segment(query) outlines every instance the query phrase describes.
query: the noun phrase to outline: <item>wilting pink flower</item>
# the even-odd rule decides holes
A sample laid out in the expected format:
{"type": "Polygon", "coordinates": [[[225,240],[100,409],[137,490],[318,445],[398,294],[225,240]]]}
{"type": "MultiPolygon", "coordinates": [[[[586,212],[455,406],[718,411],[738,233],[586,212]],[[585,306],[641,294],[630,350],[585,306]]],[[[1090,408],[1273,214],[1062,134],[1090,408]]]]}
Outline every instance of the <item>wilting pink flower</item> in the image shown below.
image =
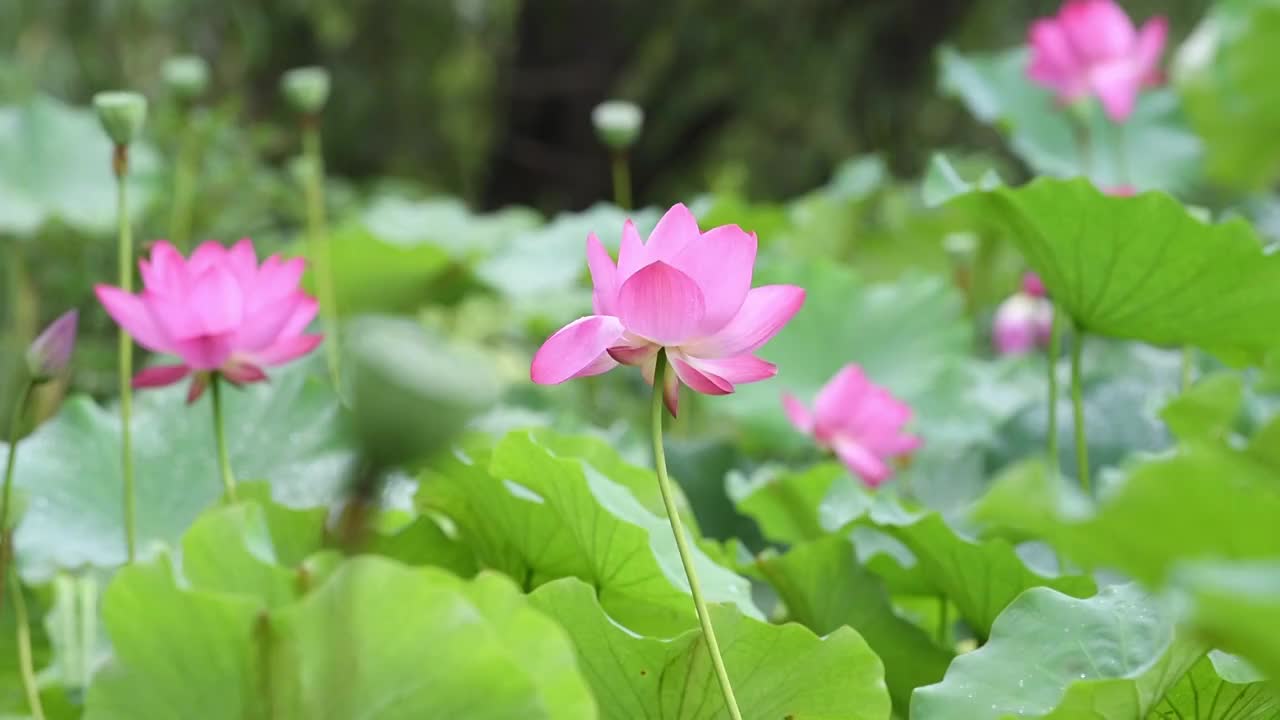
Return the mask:
{"type": "Polygon", "coordinates": [[[912,409],[884,388],[871,382],[857,364],[849,364],[842,368],[818,393],[812,414],[797,398],[785,393],[782,400],[788,419],[799,431],[812,435],[820,447],[832,450],[847,467],[870,487],[877,487],[891,475],[893,470],[887,460],[911,452],[920,446],[921,438],[906,433],[903,429],[912,417],[912,409]]]}
{"type": "Polygon", "coordinates": [[[701,394],[722,395],[734,392],[735,385],[763,380],[776,375],[776,366],[751,354],[775,335],[802,306],[805,290],[788,284],[750,288],[757,247],[756,237],[733,224],[701,232],[693,215],[683,204],[674,205],[662,218],[644,243],[631,220],[624,224],[617,266],[594,233],[587,238],[587,260],[592,279],[594,315],[577,319],[551,336],[536,353],[531,366],[531,379],[538,384],[556,384],[572,378],[601,374],[621,363],[641,367],[645,380],[653,384],[657,353],[664,348],[674,373],[667,373],[664,395],[669,412],[676,414],[680,381],[701,394]]]}
{"type": "Polygon", "coordinates": [[[1112,0],[1068,0],[1055,18],[1042,18],[1032,24],[1029,34],[1032,56],[1028,74],[1033,81],[1052,90],[1063,103],[1073,103],[1087,96],[1098,96],[1109,118],[1122,123],[1133,111],[1138,93],[1144,87],[1157,84],[1160,80],[1159,62],[1166,40],[1168,28],[1167,18],[1160,16],[1151,19],[1138,31],[1122,8],[1112,0]]]}
{"type": "Polygon", "coordinates": [[[25,358],[28,370],[34,382],[48,381],[62,372],[68,366],[77,336],[78,311],[72,310],[63,314],[47,327],[29,346],[25,358]]]}
{"type": "Polygon", "coordinates": [[[1047,345],[1051,335],[1053,319],[1053,305],[1046,297],[1043,283],[1035,273],[1027,273],[1023,278],[1022,289],[1005,300],[997,309],[993,323],[993,341],[999,354],[1021,354],[1047,345]]]}
{"type": "Polygon", "coordinates": [[[1137,193],[1137,189],[1131,185],[1120,185],[1106,188],[1102,191],[1106,194],[1115,197],[1134,197],[1137,193]]]}
{"type": "Polygon", "coordinates": [[[104,284],[94,287],[98,297],[112,318],[142,346],[154,352],[179,356],[183,364],[150,367],[139,372],[132,381],[135,388],[165,386],[196,373],[188,395],[189,403],[199,397],[212,371],[238,385],[267,379],[262,367],[287,363],[315,349],[323,336],[303,333],[317,312],[317,302],[299,289],[305,261],[270,256],[260,266],[252,243],[247,237],[228,249],[213,241],[200,244],[188,261],[168,241],[155,243],[149,260],[139,262],[144,289],[137,295],[104,284]]]}

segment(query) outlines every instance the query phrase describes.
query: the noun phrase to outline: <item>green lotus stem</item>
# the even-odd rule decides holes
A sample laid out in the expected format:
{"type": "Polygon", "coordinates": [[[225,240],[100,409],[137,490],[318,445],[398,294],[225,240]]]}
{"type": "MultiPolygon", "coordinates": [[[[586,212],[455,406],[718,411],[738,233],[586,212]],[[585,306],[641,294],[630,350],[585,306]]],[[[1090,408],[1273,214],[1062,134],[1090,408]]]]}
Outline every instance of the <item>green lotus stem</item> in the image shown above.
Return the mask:
{"type": "Polygon", "coordinates": [[[1195,358],[1194,354],[1196,352],[1192,346],[1184,346],[1182,350],[1181,362],[1180,385],[1181,391],[1186,392],[1190,387],[1193,381],[1193,377],[1195,358]]]}
{"type": "Polygon", "coordinates": [[[225,501],[229,504],[237,503],[236,482],[231,467],[225,434],[225,428],[222,398],[222,380],[220,374],[214,373],[211,379],[211,394],[214,430],[218,463],[225,495],[225,501]]]}
{"type": "Polygon", "coordinates": [[[632,199],[631,178],[628,158],[625,151],[617,151],[612,154],[612,175],[615,203],[618,207],[629,211],[632,207],[632,199]]]}
{"type": "Polygon", "coordinates": [[[666,513],[676,540],[677,548],[688,580],[696,611],[712,663],[728,710],[732,720],[743,720],[729,679],[702,592],[677,506],[666,466],[663,439],[663,391],[667,369],[665,351],[658,351],[654,376],[654,388],[651,407],[651,424],[654,452],[655,469],[666,513]]]}
{"type": "MultiPolygon", "coordinates": [[[[121,326],[118,332],[118,365],[121,423],[122,470],[124,486],[124,502],[125,534],[128,562],[132,563],[136,558],[136,505],[131,435],[132,386],[132,341],[127,331],[121,326]]],[[[117,195],[118,245],[118,285],[126,292],[132,292],[132,270],[133,256],[131,227],[127,194],[128,145],[116,143],[113,164],[116,181],[117,195]]]]}
{"type": "Polygon", "coordinates": [[[318,120],[311,115],[303,120],[302,135],[306,168],[305,190],[307,210],[307,221],[317,294],[326,335],[325,349],[328,367],[333,385],[340,391],[340,344],[338,334],[338,316],[331,264],[331,249],[328,242],[324,190],[324,169],[318,120]]]}
{"type": "Polygon", "coordinates": [[[9,428],[8,445],[8,452],[3,483],[3,492],[0,496],[0,607],[3,606],[4,598],[3,587],[8,574],[9,559],[13,556],[12,537],[9,527],[12,504],[13,477],[18,445],[20,439],[18,435],[23,412],[35,384],[28,381],[20,393],[12,411],[9,428]]]}
{"type": "Polygon", "coordinates": [[[1091,155],[1092,151],[1091,132],[1086,122],[1073,112],[1068,112],[1068,119],[1073,132],[1080,164],[1081,175],[1086,178],[1091,178],[1092,160],[1091,155]]]}
{"type": "Polygon", "coordinates": [[[189,249],[191,217],[191,204],[196,174],[197,154],[196,133],[194,127],[194,113],[186,112],[184,126],[175,165],[173,196],[173,202],[169,226],[169,240],[184,252],[189,249]]]}
{"type": "Polygon", "coordinates": [[[1088,455],[1088,450],[1082,392],[1082,353],[1085,337],[1084,331],[1077,327],[1072,348],[1071,373],[1071,388],[1073,408],[1073,422],[1076,452],[1077,474],[1082,488],[1087,495],[1092,495],[1088,455]]]}
{"type": "Polygon", "coordinates": [[[34,665],[29,619],[21,586],[15,569],[13,569],[11,586],[13,597],[16,625],[16,636],[20,675],[30,712],[33,720],[44,720],[45,716],[40,698],[34,665]]]}
{"type": "Polygon", "coordinates": [[[1058,359],[1061,353],[1062,331],[1063,319],[1055,307],[1054,311],[1048,350],[1048,400],[1047,435],[1046,441],[1047,463],[1051,473],[1056,474],[1059,467],[1058,428],[1058,415],[1057,411],[1059,394],[1059,385],[1056,369],[1058,359]]]}
{"type": "Polygon", "coordinates": [[[1129,172],[1127,150],[1125,144],[1125,128],[1124,123],[1114,123],[1115,131],[1115,151],[1117,184],[1121,186],[1127,186],[1131,185],[1130,171],[1129,172]]]}

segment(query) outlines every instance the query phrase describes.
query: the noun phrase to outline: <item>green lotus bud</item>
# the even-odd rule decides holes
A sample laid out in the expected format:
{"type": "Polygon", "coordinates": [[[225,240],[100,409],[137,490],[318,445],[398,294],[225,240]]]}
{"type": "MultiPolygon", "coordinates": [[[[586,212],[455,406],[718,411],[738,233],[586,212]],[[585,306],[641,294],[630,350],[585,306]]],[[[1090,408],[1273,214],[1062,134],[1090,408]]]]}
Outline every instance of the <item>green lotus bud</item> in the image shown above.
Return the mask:
{"type": "Polygon", "coordinates": [[[384,317],[365,317],[351,324],[346,339],[349,360],[343,366],[350,370],[350,395],[359,438],[369,462],[379,468],[410,464],[444,449],[465,427],[470,418],[491,406],[499,397],[500,383],[495,368],[481,352],[451,345],[442,338],[434,338],[414,321],[384,317]]]}
{"type": "Polygon", "coordinates": [[[75,309],[65,313],[48,326],[30,345],[25,356],[27,367],[33,382],[40,383],[49,381],[64,371],[68,367],[77,336],[78,313],[75,309]]]}
{"type": "Polygon", "coordinates": [[[138,136],[145,121],[147,109],[147,99],[139,93],[124,91],[108,91],[94,94],[93,103],[100,121],[106,133],[116,145],[127,146],[138,136]]]}
{"type": "Polygon", "coordinates": [[[642,109],[632,102],[620,100],[609,100],[599,104],[592,110],[592,121],[598,136],[602,143],[614,150],[624,150],[635,144],[643,125],[644,115],[642,109]]]}
{"type": "Polygon", "coordinates": [[[209,78],[209,66],[202,57],[194,55],[174,56],[165,61],[162,70],[164,81],[173,93],[183,100],[190,101],[202,95],[208,86],[209,78]]]}
{"type": "Polygon", "coordinates": [[[291,70],[283,75],[281,82],[282,91],[290,104],[297,112],[308,114],[318,113],[327,101],[330,89],[330,78],[327,70],[320,67],[304,67],[291,70]]]}

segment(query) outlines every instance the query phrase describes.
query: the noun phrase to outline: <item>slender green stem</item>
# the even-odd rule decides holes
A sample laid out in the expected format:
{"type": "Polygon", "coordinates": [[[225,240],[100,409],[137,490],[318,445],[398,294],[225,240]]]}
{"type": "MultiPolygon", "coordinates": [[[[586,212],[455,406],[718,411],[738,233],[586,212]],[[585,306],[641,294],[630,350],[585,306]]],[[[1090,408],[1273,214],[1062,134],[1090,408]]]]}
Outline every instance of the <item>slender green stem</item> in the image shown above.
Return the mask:
{"type": "Polygon", "coordinates": [[[615,203],[618,207],[628,210],[632,208],[632,199],[631,178],[628,157],[625,151],[619,151],[612,154],[612,175],[615,203]]]}
{"type": "Polygon", "coordinates": [[[184,118],[184,124],[175,165],[172,208],[169,226],[169,240],[185,252],[189,247],[191,219],[191,202],[196,174],[197,155],[196,130],[194,126],[194,113],[186,112],[184,118]]]}
{"type": "Polygon", "coordinates": [[[1082,488],[1086,494],[1092,494],[1083,402],[1082,371],[1082,351],[1086,335],[1081,329],[1077,328],[1072,345],[1071,374],[1071,389],[1073,409],[1073,422],[1076,452],[1077,474],[1082,488]]]}
{"type": "Polygon", "coordinates": [[[1123,186],[1127,186],[1131,185],[1131,179],[1128,160],[1128,154],[1124,136],[1126,136],[1124,123],[1114,123],[1115,131],[1115,150],[1116,172],[1117,184],[1123,186]]]}
{"type": "Polygon", "coordinates": [[[225,433],[222,399],[222,378],[218,373],[214,373],[211,379],[211,392],[214,429],[218,462],[225,495],[225,501],[230,504],[237,503],[236,488],[236,482],[231,468],[225,433]]]}
{"type": "Polygon", "coordinates": [[[302,132],[304,155],[307,167],[305,187],[308,231],[310,242],[315,282],[326,335],[325,350],[332,383],[340,392],[340,343],[338,335],[338,316],[331,264],[331,249],[328,241],[324,191],[324,169],[318,121],[314,118],[304,120],[302,132]]]}
{"type": "Polygon", "coordinates": [[[1073,112],[1068,111],[1068,117],[1074,133],[1080,165],[1081,175],[1086,178],[1090,178],[1092,171],[1092,150],[1091,133],[1086,121],[1073,112]]]}
{"type": "Polygon", "coordinates": [[[1054,312],[1047,358],[1048,394],[1047,435],[1046,442],[1047,462],[1050,473],[1056,475],[1059,468],[1058,429],[1058,412],[1059,384],[1056,370],[1058,360],[1061,354],[1062,328],[1064,319],[1055,307],[1054,312]]]}
{"type": "Polygon", "coordinates": [[[40,698],[33,658],[29,619],[21,586],[15,568],[12,574],[11,587],[15,612],[18,657],[20,674],[29,707],[33,720],[44,720],[45,716],[40,698]]]}
{"type": "MultiPolygon", "coordinates": [[[[16,461],[19,438],[19,429],[25,408],[34,386],[28,380],[19,394],[16,402],[12,410],[9,428],[8,448],[3,485],[3,493],[0,497],[0,533],[8,532],[12,503],[13,475],[16,461]]],[[[6,558],[0,548],[0,572],[3,571],[6,558]]]]}
{"type": "Polygon", "coordinates": [[[1195,349],[1191,346],[1184,346],[1182,350],[1181,365],[1181,390],[1184,392],[1189,389],[1194,379],[1195,349]]]}
{"type": "MultiPolygon", "coordinates": [[[[132,340],[122,326],[118,334],[118,362],[121,426],[122,471],[124,487],[124,506],[125,534],[128,562],[132,563],[136,557],[136,507],[131,429],[132,393],[131,383],[132,371],[132,340]]],[[[117,145],[115,149],[114,166],[117,190],[118,250],[118,280],[120,288],[127,292],[132,290],[133,264],[132,234],[127,193],[128,145],[117,145]]]]}
{"type": "Polygon", "coordinates": [[[665,351],[660,351],[657,357],[654,378],[654,387],[651,409],[651,423],[656,473],[665,508],[676,542],[678,551],[688,580],[696,611],[712,663],[728,710],[732,720],[741,720],[742,716],[732,689],[694,566],[691,552],[687,542],[667,471],[663,441],[663,392],[667,367],[665,351]]]}

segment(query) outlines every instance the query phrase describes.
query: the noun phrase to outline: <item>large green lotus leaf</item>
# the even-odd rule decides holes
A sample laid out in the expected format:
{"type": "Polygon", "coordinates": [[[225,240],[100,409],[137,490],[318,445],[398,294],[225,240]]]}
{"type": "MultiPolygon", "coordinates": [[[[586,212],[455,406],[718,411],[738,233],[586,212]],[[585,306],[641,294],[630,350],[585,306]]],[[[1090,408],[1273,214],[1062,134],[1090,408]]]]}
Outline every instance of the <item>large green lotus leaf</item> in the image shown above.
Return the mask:
{"type": "MultiPolygon", "coordinates": [[[[738,704],[745,720],[778,720],[782,718],[838,720],[887,719],[891,710],[880,661],[857,633],[842,627],[821,638],[797,624],[773,625],[745,616],[730,606],[711,606],[711,617],[738,704]]],[[[531,594],[531,604],[562,623],[574,641],[581,666],[599,704],[602,718],[625,720],[637,718],[663,718],[667,720],[717,720],[728,715],[699,629],[692,629],[670,639],[638,635],[617,624],[594,597],[591,586],[569,577],[542,586],[531,594]]]]}
{"type": "Polygon", "coordinates": [[[1261,189],[1275,180],[1280,171],[1280,147],[1274,140],[1280,133],[1280,89],[1274,78],[1276,45],[1280,42],[1280,3],[1273,0],[1241,0],[1216,3],[1180,51],[1175,68],[1175,80],[1184,100],[1189,120],[1207,146],[1207,172],[1214,180],[1240,188],[1261,189]]]}
{"type": "Polygon", "coordinates": [[[980,649],[955,659],[942,682],[916,691],[910,717],[919,720],[993,720],[1011,718],[1126,720],[1143,717],[1160,703],[1164,695],[1205,651],[1196,641],[1175,637],[1173,614],[1131,584],[1109,587],[1090,599],[1076,599],[1043,587],[1027,591],[1011,604],[997,619],[988,642],[980,649]]]}
{"type": "MultiPolygon", "coordinates": [[[[471,449],[465,459],[444,459],[424,477],[419,492],[419,504],[450,516],[483,565],[504,571],[530,589],[557,578],[572,576],[587,580],[599,591],[602,605],[618,620],[642,633],[675,634],[697,623],[687,583],[667,520],[647,509],[625,485],[604,474],[604,463],[586,462],[572,455],[560,456],[529,433],[516,430],[497,443],[490,456],[480,449],[471,449]]],[[[731,603],[748,615],[760,616],[750,598],[749,582],[718,565],[695,547],[694,560],[703,590],[709,601],[731,603]]]]}
{"type": "Polygon", "coordinates": [[[1150,460],[1133,468],[1095,509],[1074,488],[1049,477],[1039,465],[1028,465],[1004,475],[975,509],[975,517],[990,526],[1047,541],[1070,559],[1089,567],[1104,567],[1119,570],[1145,583],[1158,586],[1179,562],[1194,559],[1223,559],[1242,560],[1280,557],[1280,527],[1276,522],[1280,508],[1280,473],[1255,459],[1249,452],[1199,445],[1175,456],[1150,460]]]}
{"type": "MultiPolygon", "coordinates": [[[[485,215],[474,215],[459,201],[449,198],[414,201],[390,194],[376,198],[356,222],[339,227],[330,237],[334,281],[340,311],[345,314],[376,311],[397,312],[413,311],[469,275],[467,267],[488,257],[503,240],[537,226],[542,221],[534,211],[515,208],[485,215]]],[[[299,249],[306,253],[310,246],[303,245],[299,249]]]]}
{"type": "Polygon", "coordinates": [[[293,601],[308,589],[312,579],[299,552],[305,556],[322,548],[327,511],[323,508],[301,511],[289,510],[264,499],[262,503],[249,501],[208,511],[199,518],[182,537],[182,572],[193,588],[260,598],[263,606],[273,608],[293,601]]]}
{"type": "MultiPolygon", "coordinates": [[[[119,444],[120,420],[116,408],[103,408],[84,396],[68,400],[56,417],[22,442],[16,464],[16,482],[31,499],[15,538],[23,576],[35,582],[50,577],[57,568],[112,567],[124,562],[122,479],[119,444]]],[[[225,392],[227,436],[232,467],[239,478],[269,480],[276,500],[294,507],[317,507],[337,496],[354,459],[351,441],[343,425],[336,396],[315,374],[319,364],[307,362],[271,371],[271,381],[225,392]]],[[[208,392],[194,407],[185,403],[186,387],[179,385],[135,393],[133,435],[139,548],[145,552],[156,543],[174,543],[201,511],[217,503],[222,491],[216,463],[208,392]]]]}
{"type": "Polygon", "coordinates": [[[197,707],[201,719],[281,720],[324,717],[412,718],[431,717],[506,718],[595,717],[594,703],[576,667],[572,647],[556,624],[529,607],[510,582],[491,575],[467,583],[439,569],[411,569],[384,558],[366,557],[346,562],[318,588],[300,601],[266,612],[258,599],[242,595],[187,589],[174,576],[166,556],[123,568],[107,591],[103,614],[115,651],[114,660],[97,674],[88,694],[86,720],[186,718],[197,707]],[[407,605],[416,610],[408,615],[398,611],[407,605]]]}
{"type": "MultiPolygon", "coordinates": [[[[407,312],[415,309],[431,297],[434,282],[449,268],[450,259],[447,251],[436,245],[427,243],[407,244],[388,242],[357,225],[348,225],[336,229],[329,238],[334,285],[339,311],[344,315],[374,312],[407,312]]],[[[305,255],[310,255],[310,245],[299,245],[296,250],[305,255]]],[[[314,278],[308,275],[307,284],[314,288],[314,278]]]]}
{"type": "Polygon", "coordinates": [[[1274,559],[1231,563],[1211,561],[1185,564],[1174,573],[1172,584],[1185,600],[1188,618],[1197,631],[1215,645],[1245,658],[1272,681],[1280,677],[1280,561],[1274,559]]]}
{"type": "Polygon", "coordinates": [[[271,617],[276,708],[272,720],[309,720],[313,718],[376,718],[380,720],[415,720],[419,718],[473,718],[477,720],[596,718],[596,706],[569,639],[557,624],[532,607],[509,580],[487,572],[468,582],[435,568],[410,569],[384,558],[362,557],[343,564],[325,584],[297,604],[283,609],[271,617]]]}
{"type": "Polygon", "coordinates": [[[815,539],[814,528],[821,528],[829,533],[853,529],[851,536],[863,564],[884,577],[894,593],[943,593],[955,604],[963,618],[983,637],[998,614],[1019,594],[1030,587],[1047,586],[1072,595],[1085,596],[1096,590],[1092,579],[1080,575],[1056,574],[1029,566],[1014,546],[1000,538],[977,540],[962,535],[937,512],[908,509],[887,493],[873,493],[864,489],[833,464],[801,474],[780,476],[755,492],[766,494],[758,499],[748,496],[740,502],[739,509],[756,518],[787,518],[769,521],[769,527],[804,528],[805,534],[778,538],[790,543],[815,539]],[[794,484],[801,489],[787,493],[771,490],[771,486],[794,484]],[[825,480],[828,490],[813,504],[817,485],[825,480]],[[797,521],[807,511],[808,518],[797,521]]]}
{"type": "Polygon", "coordinates": [[[1087,332],[1166,345],[1189,345],[1251,358],[1262,358],[1278,343],[1272,318],[1280,308],[1280,255],[1264,253],[1259,239],[1247,223],[1237,218],[1213,225],[1200,221],[1169,195],[1152,191],[1132,198],[1109,197],[1085,180],[1038,179],[1020,188],[1001,187],[959,195],[950,204],[971,210],[976,218],[1000,230],[1021,249],[1029,265],[1040,275],[1057,305],[1087,332]]]}
{"type": "Polygon", "coordinates": [[[1033,83],[1025,76],[1030,57],[1023,47],[988,55],[966,55],[944,47],[939,54],[941,90],[960,99],[979,120],[995,125],[1008,136],[1014,151],[1038,174],[1069,177],[1087,174],[1103,187],[1129,185],[1144,189],[1188,190],[1199,180],[1202,151],[1200,140],[1188,130],[1179,110],[1177,96],[1166,90],[1143,92],[1134,113],[1121,127],[1109,122],[1098,103],[1091,103],[1085,111],[1090,137],[1087,164],[1082,163],[1082,152],[1068,112],[1058,107],[1051,93],[1033,83]]]}
{"type": "Polygon", "coordinates": [[[951,363],[968,353],[973,338],[969,322],[964,320],[960,295],[941,278],[913,275],[892,284],[867,284],[844,266],[819,261],[810,263],[774,262],[758,266],[754,284],[786,283],[798,285],[807,291],[805,304],[795,317],[757,354],[779,366],[774,380],[738,386],[733,394],[716,400],[714,407],[738,417],[753,443],[771,447],[802,446],[810,443],[789,425],[782,410],[781,394],[788,391],[810,404],[822,386],[848,363],[860,363],[871,380],[885,386],[917,408],[916,423],[925,431],[946,423],[957,413],[931,411],[939,404],[934,396],[951,363]]]}
{"type": "MultiPolygon", "coordinates": [[[[105,233],[116,226],[116,193],[112,165],[112,145],[92,110],[69,106],[52,97],[37,94],[24,104],[0,107],[0,230],[20,235],[31,234],[47,221],[56,218],[84,232],[105,233]]],[[[130,149],[130,203],[136,217],[141,217],[150,197],[150,176],[154,175],[159,164],[156,154],[145,142],[135,142],[130,149]]]]}
{"type": "Polygon", "coordinates": [[[258,620],[261,604],[253,597],[191,591],[180,588],[167,554],[122,568],[106,591],[103,603],[103,619],[114,649],[114,659],[96,673],[88,693],[84,720],[157,720],[186,716],[195,708],[208,720],[270,717],[258,620]]]}
{"type": "Polygon", "coordinates": [[[431,565],[445,568],[460,576],[467,577],[473,576],[478,570],[474,552],[462,542],[446,533],[434,518],[425,515],[415,517],[406,523],[392,528],[379,528],[369,541],[368,552],[392,558],[409,565],[431,565]]]}
{"type": "Polygon", "coordinates": [[[1188,720],[1272,720],[1280,716],[1280,703],[1264,677],[1242,659],[1214,649],[1199,660],[1164,697],[1148,715],[1148,720],[1166,720],[1170,718],[1181,718],[1188,720]]]}
{"type": "Polygon", "coordinates": [[[880,579],[860,563],[853,545],[845,537],[828,537],[794,546],[784,555],[760,558],[756,563],[760,573],[777,592],[787,611],[787,617],[824,636],[845,625],[857,630],[884,664],[885,681],[900,716],[905,716],[913,689],[940,681],[954,654],[934,643],[921,628],[898,616],[880,579]]]}
{"type": "Polygon", "coordinates": [[[1220,441],[1226,439],[1241,411],[1244,399],[1244,381],[1238,374],[1225,372],[1206,377],[1166,405],[1160,416],[1169,426],[1171,431],[1183,442],[1196,441],[1220,441]]]}
{"type": "Polygon", "coordinates": [[[544,226],[516,234],[500,247],[492,256],[477,267],[478,277],[510,299],[522,303],[578,287],[586,272],[586,241],[590,233],[595,232],[604,245],[616,254],[625,220],[631,217],[644,238],[659,220],[659,210],[648,208],[629,212],[612,205],[601,203],[581,212],[559,214],[544,226]]]}

